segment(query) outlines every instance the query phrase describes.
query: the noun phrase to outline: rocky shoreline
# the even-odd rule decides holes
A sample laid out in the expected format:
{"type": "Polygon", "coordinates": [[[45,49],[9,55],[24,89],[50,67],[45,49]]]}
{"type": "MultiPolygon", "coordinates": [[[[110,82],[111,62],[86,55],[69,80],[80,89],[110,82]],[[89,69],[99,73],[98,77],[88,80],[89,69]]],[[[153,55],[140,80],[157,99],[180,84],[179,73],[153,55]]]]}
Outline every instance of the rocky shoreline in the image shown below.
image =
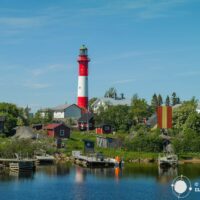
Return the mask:
{"type": "MultiPolygon", "coordinates": [[[[158,159],[152,158],[140,158],[136,159],[130,159],[124,162],[127,163],[142,163],[146,164],[151,163],[157,163],[158,161],[158,159]]],[[[68,156],[64,154],[56,154],[54,155],[56,163],[73,162],[74,162],[74,160],[72,156],[68,156]]],[[[200,164],[200,159],[198,158],[190,158],[188,159],[180,159],[178,163],[181,164],[200,164]]]]}

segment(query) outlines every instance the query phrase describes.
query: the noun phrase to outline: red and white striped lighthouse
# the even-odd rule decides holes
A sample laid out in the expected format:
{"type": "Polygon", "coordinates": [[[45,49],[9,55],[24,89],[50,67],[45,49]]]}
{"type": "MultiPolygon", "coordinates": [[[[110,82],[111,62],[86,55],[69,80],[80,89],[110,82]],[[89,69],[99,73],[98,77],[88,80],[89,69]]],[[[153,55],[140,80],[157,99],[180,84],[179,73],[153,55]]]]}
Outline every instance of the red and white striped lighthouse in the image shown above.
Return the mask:
{"type": "Polygon", "coordinates": [[[87,52],[88,50],[85,45],[82,45],[80,49],[79,58],[78,56],[79,69],[78,86],[78,94],[77,105],[80,107],[86,109],[84,110],[88,110],[88,64],[90,60],[88,57],[87,52]]]}

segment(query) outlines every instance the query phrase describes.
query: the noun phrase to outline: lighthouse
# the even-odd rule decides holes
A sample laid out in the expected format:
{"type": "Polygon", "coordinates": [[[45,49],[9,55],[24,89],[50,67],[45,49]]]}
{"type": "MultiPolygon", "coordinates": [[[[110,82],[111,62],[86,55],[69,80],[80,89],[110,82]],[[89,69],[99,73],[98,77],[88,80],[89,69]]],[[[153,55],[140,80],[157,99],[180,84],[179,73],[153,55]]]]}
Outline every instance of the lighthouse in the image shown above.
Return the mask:
{"type": "Polygon", "coordinates": [[[88,50],[85,45],[82,45],[80,48],[79,56],[78,58],[79,68],[78,85],[78,94],[77,105],[85,110],[88,110],[88,64],[90,60],[88,57],[88,50]]]}

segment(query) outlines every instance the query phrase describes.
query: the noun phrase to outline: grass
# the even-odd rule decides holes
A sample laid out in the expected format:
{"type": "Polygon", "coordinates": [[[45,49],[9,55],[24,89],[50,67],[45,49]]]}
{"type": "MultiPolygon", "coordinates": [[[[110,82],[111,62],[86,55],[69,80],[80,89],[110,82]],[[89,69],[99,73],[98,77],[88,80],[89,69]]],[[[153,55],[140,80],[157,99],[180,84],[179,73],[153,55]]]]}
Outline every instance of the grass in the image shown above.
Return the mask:
{"type": "MultiPolygon", "coordinates": [[[[72,151],[75,150],[79,150],[83,152],[84,146],[83,140],[86,139],[91,140],[95,142],[95,152],[101,152],[107,157],[114,157],[118,156],[122,158],[126,161],[140,159],[157,159],[158,157],[158,153],[150,152],[136,152],[130,151],[123,149],[103,148],[97,147],[96,143],[96,139],[97,135],[93,132],[83,132],[73,131],[71,135],[71,138],[65,141],[66,148],[57,150],[55,146],[54,139],[50,138],[47,138],[43,140],[35,141],[13,141],[12,139],[8,138],[1,138],[0,136],[0,154],[10,154],[18,152],[27,153],[33,154],[34,150],[39,149],[43,149],[47,151],[47,153],[53,154],[54,153],[59,151],[67,155],[68,156],[70,156],[72,151]]],[[[179,154],[179,159],[183,159],[192,158],[200,159],[200,153],[181,153],[183,154],[179,154]]],[[[124,138],[125,134],[118,134],[114,135],[110,134],[105,136],[114,138],[117,137],[124,138]]]]}
{"type": "MultiPolygon", "coordinates": [[[[97,147],[95,143],[95,152],[101,152],[107,157],[113,157],[118,156],[124,159],[125,161],[137,159],[155,159],[158,157],[158,153],[144,152],[135,152],[127,151],[123,149],[104,148],[97,147]]],[[[74,150],[78,150],[83,151],[84,147],[83,141],[84,139],[88,139],[93,141],[96,142],[96,134],[91,132],[87,133],[88,132],[73,132],[70,139],[66,141],[66,150],[63,152],[70,156],[72,151],[74,150]]],[[[116,135],[108,134],[110,135],[106,135],[106,136],[114,138],[120,136],[118,137],[122,137],[122,135],[116,135]]]]}

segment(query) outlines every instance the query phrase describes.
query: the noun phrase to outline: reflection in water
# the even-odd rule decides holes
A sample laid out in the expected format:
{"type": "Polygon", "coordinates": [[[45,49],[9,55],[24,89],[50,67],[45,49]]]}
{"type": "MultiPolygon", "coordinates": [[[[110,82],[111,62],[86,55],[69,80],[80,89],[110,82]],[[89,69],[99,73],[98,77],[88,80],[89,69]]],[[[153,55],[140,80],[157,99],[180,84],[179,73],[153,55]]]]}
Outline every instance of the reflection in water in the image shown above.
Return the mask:
{"type": "Polygon", "coordinates": [[[115,178],[117,182],[119,179],[120,168],[119,167],[115,167],[115,178]]]}
{"type": "MultiPolygon", "coordinates": [[[[160,170],[156,164],[138,164],[126,164],[123,169],[115,168],[93,169],[64,164],[60,165],[39,167],[35,174],[30,175],[24,174],[10,174],[0,175],[0,188],[1,200],[16,199],[25,200],[30,199],[45,200],[43,199],[56,200],[64,199],[71,200],[94,200],[107,199],[105,200],[119,199],[128,200],[133,199],[142,200],[146,199],[157,200],[166,200],[173,199],[173,196],[170,185],[173,178],[181,174],[183,174],[189,178],[193,183],[194,181],[200,182],[200,165],[181,165],[177,168],[161,169],[160,170]]],[[[194,192],[188,200],[196,200],[200,198],[194,192]]]]}
{"type": "Polygon", "coordinates": [[[177,167],[168,167],[164,168],[162,167],[158,167],[158,173],[159,175],[157,180],[159,181],[157,182],[163,183],[164,183],[164,184],[169,182],[174,178],[178,176],[178,171],[177,167]]]}
{"type": "Polygon", "coordinates": [[[20,180],[25,179],[33,179],[34,177],[34,172],[32,171],[10,171],[9,174],[10,177],[17,179],[22,179],[20,180]]]}
{"type": "Polygon", "coordinates": [[[70,173],[70,165],[64,164],[58,164],[56,165],[48,165],[50,166],[46,165],[44,166],[38,167],[37,171],[40,172],[47,174],[49,176],[62,176],[69,175],[70,173]]]}
{"type": "Polygon", "coordinates": [[[86,171],[82,168],[78,166],[76,166],[75,171],[75,182],[79,184],[83,183],[86,177],[86,171]]]}

